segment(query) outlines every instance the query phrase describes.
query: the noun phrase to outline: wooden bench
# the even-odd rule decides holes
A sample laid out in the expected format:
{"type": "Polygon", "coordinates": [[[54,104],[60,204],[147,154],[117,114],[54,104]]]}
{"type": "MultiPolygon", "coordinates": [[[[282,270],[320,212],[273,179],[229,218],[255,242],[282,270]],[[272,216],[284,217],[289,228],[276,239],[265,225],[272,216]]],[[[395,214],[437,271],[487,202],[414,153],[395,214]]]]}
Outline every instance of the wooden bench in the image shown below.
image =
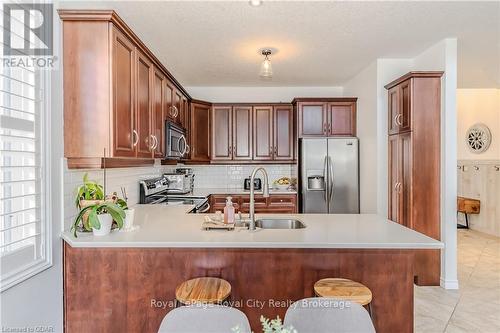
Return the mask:
{"type": "Polygon", "coordinates": [[[458,196],[460,197],[457,197],[457,216],[459,212],[460,213],[463,213],[465,217],[466,225],[458,224],[457,225],[458,228],[464,228],[469,229],[468,214],[479,214],[480,212],[480,200],[470,198],[462,197],[458,196]]]}

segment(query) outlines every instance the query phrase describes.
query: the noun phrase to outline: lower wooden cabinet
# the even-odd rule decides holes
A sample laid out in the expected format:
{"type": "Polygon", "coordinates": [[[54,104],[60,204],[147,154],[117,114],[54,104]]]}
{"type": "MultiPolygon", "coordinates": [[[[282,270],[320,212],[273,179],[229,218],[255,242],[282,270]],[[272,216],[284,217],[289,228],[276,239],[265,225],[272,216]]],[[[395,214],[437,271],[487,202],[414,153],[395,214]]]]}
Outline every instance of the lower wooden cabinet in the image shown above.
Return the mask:
{"type": "MultiPolygon", "coordinates": [[[[297,198],[296,194],[272,194],[266,198],[259,194],[260,195],[255,195],[255,213],[275,213],[292,214],[297,212],[297,198]]],[[[214,213],[217,211],[223,211],[225,206],[226,197],[231,196],[237,212],[248,214],[250,206],[250,195],[215,194],[210,196],[209,200],[211,207],[210,212],[214,213]]]]}

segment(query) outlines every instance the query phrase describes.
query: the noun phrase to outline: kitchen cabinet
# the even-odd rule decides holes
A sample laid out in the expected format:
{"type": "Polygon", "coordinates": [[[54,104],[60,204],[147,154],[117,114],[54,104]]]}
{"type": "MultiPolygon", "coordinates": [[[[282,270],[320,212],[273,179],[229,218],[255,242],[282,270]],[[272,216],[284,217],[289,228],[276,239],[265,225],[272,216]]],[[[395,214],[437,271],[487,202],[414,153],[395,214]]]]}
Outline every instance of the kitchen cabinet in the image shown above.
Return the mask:
{"type": "Polygon", "coordinates": [[[189,130],[191,145],[191,156],[190,160],[193,162],[204,163],[210,162],[211,153],[210,150],[210,126],[211,121],[210,117],[211,107],[211,103],[200,101],[194,101],[191,103],[190,116],[190,130],[189,130]]]}
{"type": "Polygon", "coordinates": [[[388,103],[388,113],[389,117],[388,124],[388,131],[389,135],[406,132],[411,130],[412,107],[410,98],[412,83],[412,79],[408,79],[391,88],[388,93],[389,98],[388,103]]]}
{"type": "Polygon", "coordinates": [[[254,149],[253,156],[253,160],[272,160],[274,155],[273,128],[273,106],[253,106],[253,116],[255,124],[253,128],[254,149]]]}
{"type": "Polygon", "coordinates": [[[212,113],[212,160],[232,160],[233,154],[232,120],[232,106],[213,106],[212,113]]]}
{"type": "Polygon", "coordinates": [[[293,110],[290,105],[280,105],[278,106],[254,106],[253,110],[254,126],[254,151],[253,160],[271,161],[274,160],[293,160],[294,153],[293,110]]]}
{"type": "MultiPolygon", "coordinates": [[[[259,194],[255,194],[255,212],[260,214],[267,213],[275,213],[292,214],[297,212],[297,198],[296,194],[270,194],[270,196],[266,198],[259,194]]],[[[210,196],[211,213],[218,211],[223,211],[225,206],[226,197],[231,196],[237,212],[248,214],[250,205],[250,195],[228,194],[215,194],[210,196]]]]}
{"type": "Polygon", "coordinates": [[[212,115],[212,141],[213,153],[212,160],[219,161],[223,161],[252,160],[252,107],[241,105],[232,106],[222,105],[214,105],[212,115]]]}
{"type": "Polygon", "coordinates": [[[317,137],[340,136],[356,136],[356,104],[357,98],[297,98],[292,102],[298,116],[298,137],[317,137]]]}
{"type": "Polygon", "coordinates": [[[293,109],[291,105],[279,105],[273,107],[273,153],[273,160],[287,160],[289,161],[294,159],[294,144],[295,140],[294,131],[294,120],[293,109]]]}
{"type": "Polygon", "coordinates": [[[241,106],[233,106],[232,117],[232,135],[233,139],[232,146],[232,160],[251,160],[253,147],[252,138],[253,135],[252,130],[253,127],[252,122],[252,106],[241,106]]]}
{"type": "Polygon", "coordinates": [[[152,104],[153,102],[151,120],[152,118],[152,127],[153,149],[153,157],[158,158],[163,158],[165,155],[165,141],[164,137],[165,129],[165,92],[166,80],[164,74],[156,67],[153,68],[153,85],[152,92],[153,90],[152,104]]]}
{"type": "MultiPolygon", "coordinates": [[[[441,102],[441,77],[444,72],[411,72],[387,85],[388,95],[389,132],[388,139],[388,217],[392,220],[435,239],[440,240],[440,182],[441,136],[440,132],[441,102]]],[[[439,285],[440,273],[440,251],[429,250],[416,252],[415,259],[415,267],[416,283],[420,285],[439,285]]]]}
{"type": "Polygon", "coordinates": [[[135,77],[135,48],[132,42],[123,34],[116,29],[112,29],[112,38],[113,52],[112,57],[113,63],[112,74],[113,96],[114,94],[113,105],[113,129],[114,151],[112,155],[122,157],[134,157],[136,154],[135,148],[137,141],[137,132],[135,128],[136,121],[135,118],[134,89],[135,77]]]}
{"type": "Polygon", "coordinates": [[[140,52],[137,52],[136,70],[137,80],[136,94],[137,98],[136,102],[137,144],[137,157],[152,157],[153,138],[151,132],[151,109],[152,105],[151,98],[151,83],[152,63],[147,57],[140,52]]]}
{"type": "MultiPolygon", "coordinates": [[[[64,105],[64,155],[67,160],[68,168],[103,168],[141,166],[154,164],[154,158],[162,158],[165,150],[163,129],[165,117],[169,117],[170,106],[176,102],[172,96],[180,95],[182,107],[188,113],[190,97],[184,89],[137,37],[131,29],[113,11],[59,10],[59,15],[62,21],[63,59],[65,66],[63,73],[64,105]]],[[[184,115],[183,122],[189,123],[188,115],[184,115]]]]}

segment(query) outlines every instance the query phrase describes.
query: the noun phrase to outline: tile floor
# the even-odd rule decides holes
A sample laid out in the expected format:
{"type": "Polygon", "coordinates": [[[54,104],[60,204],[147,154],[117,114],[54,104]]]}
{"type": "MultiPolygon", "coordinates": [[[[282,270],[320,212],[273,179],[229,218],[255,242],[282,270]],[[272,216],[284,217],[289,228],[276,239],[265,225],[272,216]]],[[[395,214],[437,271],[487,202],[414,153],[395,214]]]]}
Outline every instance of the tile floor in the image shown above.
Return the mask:
{"type": "Polygon", "coordinates": [[[446,290],[439,287],[415,287],[415,333],[426,333],[443,332],[452,333],[471,332],[500,333],[500,238],[491,236],[470,230],[458,230],[458,268],[459,290],[446,290]]]}

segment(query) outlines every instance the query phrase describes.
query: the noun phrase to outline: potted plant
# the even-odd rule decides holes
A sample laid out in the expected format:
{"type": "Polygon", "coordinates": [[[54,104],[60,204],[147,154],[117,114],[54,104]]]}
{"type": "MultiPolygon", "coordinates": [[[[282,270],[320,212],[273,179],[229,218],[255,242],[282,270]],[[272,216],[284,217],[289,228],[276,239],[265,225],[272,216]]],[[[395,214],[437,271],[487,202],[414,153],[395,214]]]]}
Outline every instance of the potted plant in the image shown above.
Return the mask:
{"type": "Polygon", "coordinates": [[[77,237],[77,229],[82,221],[83,228],[88,231],[92,231],[94,235],[99,236],[108,235],[110,232],[114,220],[119,228],[122,228],[125,216],[125,212],[124,209],[115,203],[108,201],[89,205],[80,210],[80,211],[76,218],[72,228],[74,231],[74,236],[77,237]],[[84,216],[87,216],[87,222],[83,222],[84,216]]]}
{"type": "Polygon", "coordinates": [[[116,192],[106,198],[103,186],[94,181],[89,180],[87,172],[83,177],[83,184],[77,188],[77,193],[75,202],[76,206],[80,211],[75,220],[72,227],[75,237],[77,237],[77,231],[88,232],[92,231],[96,235],[104,235],[109,234],[114,222],[118,228],[122,228],[125,215],[125,210],[128,208],[125,200],[118,198],[116,192]]]}

